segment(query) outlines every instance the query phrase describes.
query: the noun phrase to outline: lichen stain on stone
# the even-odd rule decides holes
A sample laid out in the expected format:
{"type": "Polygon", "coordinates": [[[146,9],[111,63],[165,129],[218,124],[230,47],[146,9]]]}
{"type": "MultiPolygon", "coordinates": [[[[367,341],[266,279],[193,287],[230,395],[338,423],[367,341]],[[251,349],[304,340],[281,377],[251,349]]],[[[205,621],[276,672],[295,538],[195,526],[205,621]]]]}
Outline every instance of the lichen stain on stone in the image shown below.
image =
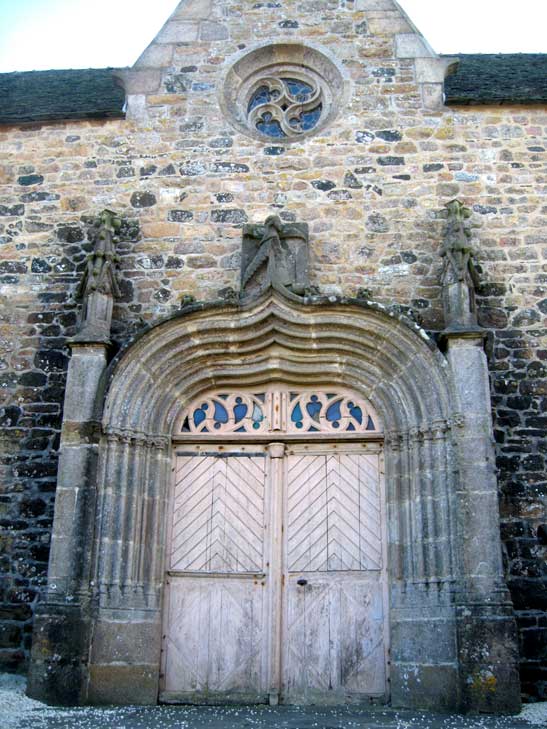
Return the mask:
{"type": "Polygon", "coordinates": [[[483,697],[490,695],[496,692],[497,688],[497,680],[494,674],[487,670],[481,670],[468,677],[468,683],[471,684],[471,690],[476,694],[483,697]]]}

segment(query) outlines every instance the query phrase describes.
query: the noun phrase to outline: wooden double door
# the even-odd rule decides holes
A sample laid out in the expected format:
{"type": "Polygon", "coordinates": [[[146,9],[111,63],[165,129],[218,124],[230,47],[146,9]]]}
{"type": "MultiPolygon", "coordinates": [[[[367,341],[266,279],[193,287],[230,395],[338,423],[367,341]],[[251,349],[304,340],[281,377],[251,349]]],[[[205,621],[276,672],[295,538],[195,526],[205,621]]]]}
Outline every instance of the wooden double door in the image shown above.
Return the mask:
{"type": "Polygon", "coordinates": [[[161,701],[192,703],[339,703],[386,697],[385,561],[383,543],[383,507],[380,445],[372,443],[285,444],[281,443],[214,446],[203,443],[176,449],[170,518],[163,633],[161,701]]]}

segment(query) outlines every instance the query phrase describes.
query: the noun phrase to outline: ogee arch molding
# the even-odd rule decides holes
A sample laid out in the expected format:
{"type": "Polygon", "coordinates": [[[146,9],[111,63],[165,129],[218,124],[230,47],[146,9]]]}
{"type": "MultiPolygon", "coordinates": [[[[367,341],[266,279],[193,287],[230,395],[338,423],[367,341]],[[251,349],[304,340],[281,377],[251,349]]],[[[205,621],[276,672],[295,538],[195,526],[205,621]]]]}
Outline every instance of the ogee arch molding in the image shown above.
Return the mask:
{"type": "MultiPolygon", "coordinates": [[[[384,422],[389,577],[392,642],[392,687],[394,702],[408,661],[405,633],[408,625],[418,626],[413,644],[418,661],[449,674],[447,691],[455,686],[457,671],[454,604],[457,540],[455,524],[456,458],[451,430],[456,410],[447,361],[420,328],[379,306],[355,300],[316,298],[300,304],[273,293],[245,308],[232,305],[196,306],[146,331],[111,365],[103,415],[103,435],[100,446],[93,554],[94,603],[97,607],[94,641],[104,646],[113,629],[135,631],[148,636],[147,648],[137,655],[133,646],[125,662],[153,677],[159,672],[160,616],[164,569],[165,519],[171,471],[172,428],[182,408],[207,389],[250,387],[276,382],[322,387],[344,386],[368,400],[384,422]],[[434,618],[437,631],[432,638],[426,627],[434,618]],[[441,632],[443,649],[438,646],[441,632]]],[[[120,656],[104,648],[92,650],[91,676],[107,664],[112,671],[120,656]]]]}
{"type": "Polygon", "coordinates": [[[355,301],[347,302],[316,299],[310,304],[297,304],[273,295],[247,308],[229,306],[211,309],[201,309],[167,321],[146,332],[119,359],[112,374],[103,417],[104,429],[118,428],[142,431],[151,435],[170,435],[173,421],[181,406],[181,398],[187,400],[207,388],[234,383],[261,384],[277,379],[314,384],[343,383],[358,390],[382,412],[387,429],[407,429],[450,417],[452,409],[448,368],[446,361],[422,330],[376,306],[355,301]]]}

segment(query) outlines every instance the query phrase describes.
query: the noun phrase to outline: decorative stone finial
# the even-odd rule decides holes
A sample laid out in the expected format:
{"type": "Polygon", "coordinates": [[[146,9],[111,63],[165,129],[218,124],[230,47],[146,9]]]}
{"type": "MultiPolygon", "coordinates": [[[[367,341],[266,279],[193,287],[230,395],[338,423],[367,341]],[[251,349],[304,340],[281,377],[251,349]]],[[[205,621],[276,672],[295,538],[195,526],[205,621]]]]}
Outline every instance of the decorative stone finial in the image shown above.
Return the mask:
{"type": "Polygon", "coordinates": [[[309,290],[308,255],[308,226],[304,223],[284,224],[277,215],[271,215],[266,218],[264,225],[244,225],[241,270],[241,298],[258,296],[270,287],[279,291],[289,298],[297,298],[305,295],[309,290]]]}
{"type": "Polygon", "coordinates": [[[121,219],[115,212],[105,209],[98,217],[88,232],[89,239],[94,245],[93,251],[88,256],[85,270],[75,296],[83,301],[80,330],[72,341],[79,342],[109,342],[114,297],[120,297],[120,292],[116,270],[119,257],[116,253],[115,246],[119,239],[118,234],[121,227],[121,219]]]}
{"type": "Polygon", "coordinates": [[[475,330],[479,329],[477,322],[475,299],[475,289],[479,284],[479,279],[474,262],[475,251],[470,241],[470,233],[465,226],[466,219],[470,217],[471,211],[458,200],[453,200],[446,204],[448,215],[444,238],[440,254],[443,259],[443,269],[441,279],[443,290],[443,301],[446,327],[445,331],[456,331],[475,330]]]}

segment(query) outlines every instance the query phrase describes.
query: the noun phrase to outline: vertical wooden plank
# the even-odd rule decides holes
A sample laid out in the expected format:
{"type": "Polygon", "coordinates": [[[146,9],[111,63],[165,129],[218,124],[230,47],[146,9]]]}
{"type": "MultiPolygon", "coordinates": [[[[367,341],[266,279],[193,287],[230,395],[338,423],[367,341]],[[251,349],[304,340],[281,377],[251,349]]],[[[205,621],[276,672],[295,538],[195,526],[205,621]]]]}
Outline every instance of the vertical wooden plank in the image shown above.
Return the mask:
{"type": "Polygon", "coordinates": [[[248,456],[234,449],[233,453],[223,451],[216,454],[181,456],[176,465],[171,531],[169,585],[164,644],[165,658],[164,700],[177,700],[201,703],[265,701],[267,697],[267,683],[262,665],[269,627],[264,623],[267,592],[266,578],[261,579],[264,569],[264,502],[266,481],[265,458],[257,455],[248,456]]]}
{"type": "Polygon", "coordinates": [[[287,507],[286,606],[284,683],[288,701],[336,703],[373,696],[383,697],[386,693],[384,634],[384,585],[386,577],[383,570],[378,455],[362,453],[356,448],[329,452],[324,446],[321,453],[314,454],[309,452],[302,454],[295,447],[288,457],[287,507]]]}

